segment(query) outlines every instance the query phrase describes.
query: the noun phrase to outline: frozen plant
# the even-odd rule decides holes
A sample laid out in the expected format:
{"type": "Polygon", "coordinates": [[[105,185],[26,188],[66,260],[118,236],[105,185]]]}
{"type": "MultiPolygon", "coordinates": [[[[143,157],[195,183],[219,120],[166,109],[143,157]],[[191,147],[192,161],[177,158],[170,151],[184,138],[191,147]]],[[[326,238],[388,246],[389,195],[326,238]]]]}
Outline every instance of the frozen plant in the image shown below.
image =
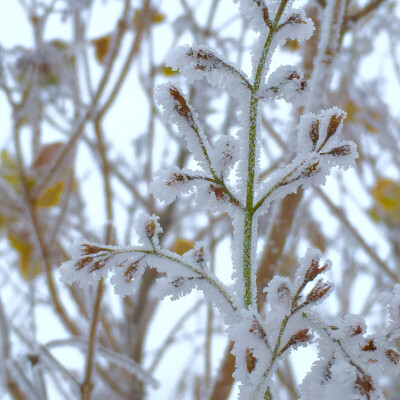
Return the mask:
{"type": "Polygon", "coordinates": [[[62,281],[69,283],[77,282],[84,287],[109,276],[117,294],[123,295],[131,294],[147,267],[158,270],[157,295],[178,298],[195,288],[202,291],[207,299],[212,300],[221,313],[230,340],[234,343],[232,351],[236,359],[235,379],[240,383],[240,399],[276,399],[278,391],[273,377],[278,365],[296,348],[316,342],[319,350],[319,358],[300,387],[301,399],[332,399],[340,396],[345,399],[383,399],[379,383],[382,376],[399,374],[400,355],[395,348],[395,340],[400,336],[399,289],[397,285],[389,299],[391,324],[378,335],[367,336],[365,322],[358,316],[350,315],[332,322],[325,322],[313,308],[332,292],[334,285],[321,277],[331,266],[329,261],[323,261],[320,252],[310,249],[301,260],[294,279],[275,275],[263,290],[265,297],[263,304],[259,304],[256,282],[257,225],[260,216],[267,213],[271,201],[280,199],[302,187],[322,185],[333,167],[349,168],[357,159],[356,144],[341,137],[346,113],[337,107],[322,109],[325,101],[323,91],[329,81],[332,56],[335,52],[344,10],[345,1],[328,1],[322,27],[316,67],[309,83],[295,66],[283,66],[270,73],[271,58],[276,48],[288,39],[302,41],[310,38],[314,29],[312,20],[306,17],[303,10],[293,9],[291,1],[240,0],[240,8],[259,37],[252,51],[253,72],[250,78],[234,64],[206,46],[182,46],[167,58],[167,66],[179,71],[191,83],[205,78],[209,84],[226,89],[238,103],[239,128],[235,136],[223,133],[214,143],[206,136],[199,117],[182,90],[172,83],[161,85],[155,94],[165,116],[176,124],[197,164],[197,169],[172,167],[159,173],[150,188],[155,197],[168,204],[178,196],[193,192],[198,207],[230,215],[233,227],[232,259],[234,284],[228,287],[209,269],[207,251],[203,243],[196,243],[193,249],[181,255],[161,246],[162,229],[156,215],[143,215],[138,224],[139,245],[135,246],[112,246],[88,242],[75,246],[71,260],[63,264],[61,270],[62,281]],[[297,129],[297,142],[292,159],[285,166],[259,180],[261,109],[267,102],[283,99],[303,111],[297,129]]]}

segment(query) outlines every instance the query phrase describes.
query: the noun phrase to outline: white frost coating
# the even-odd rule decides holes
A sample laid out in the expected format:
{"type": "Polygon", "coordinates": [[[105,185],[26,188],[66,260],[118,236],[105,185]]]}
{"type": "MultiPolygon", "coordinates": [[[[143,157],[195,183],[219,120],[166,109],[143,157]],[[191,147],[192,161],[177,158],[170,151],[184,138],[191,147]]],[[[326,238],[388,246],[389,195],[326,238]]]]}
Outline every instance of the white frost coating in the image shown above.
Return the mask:
{"type": "Polygon", "coordinates": [[[175,200],[177,196],[181,196],[193,192],[197,182],[196,178],[200,179],[210,177],[202,171],[194,171],[186,168],[182,169],[175,167],[170,167],[165,170],[161,170],[156,173],[152,183],[150,184],[149,189],[154,196],[167,204],[171,204],[175,200]]]}
{"type": "MultiPolygon", "coordinates": [[[[235,2],[239,2],[241,12],[250,23],[252,29],[257,32],[262,32],[268,29],[265,23],[263,18],[262,7],[258,6],[254,0],[234,0],[235,2]]],[[[271,9],[274,2],[275,4],[278,2],[274,1],[268,1],[268,8],[271,9]]],[[[260,0],[260,5],[265,6],[264,0],[260,0]]]]}
{"type": "Polygon", "coordinates": [[[258,212],[263,213],[268,209],[268,205],[273,199],[282,198],[290,193],[296,192],[299,186],[307,187],[310,185],[320,185],[324,184],[327,176],[329,175],[331,168],[337,166],[346,169],[354,165],[355,160],[358,156],[355,143],[341,140],[341,132],[346,114],[336,106],[330,109],[321,111],[319,115],[312,114],[308,114],[302,118],[298,128],[298,156],[288,165],[269,177],[267,181],[257,190],[258,194],[255,202],[264,202],[258,212]]]}
{"type": "Polygon", "coordinates": [[[177,125],[180,134],[185,137],[188,149],[192,152],[195,159],[202,167],[205,171],[209,171],[209,166],[205,157],[202,147],[203,146],[207,152],[210,152],[210,146],[206,137],[198,121],[198,115],[194,111],[186,98],[182,93],[181,90],[170,83],[166,83],[157,87],[155,95],[156,101],[162,106],[166,120],[171,121],[177,125]],[[173,94],[180,100],[174,99],[173,94]]]}
{"type": "Polygon", "coordinates": [[[291,103],[295,106],[299,106],[303,104],[307,90],[307,83],[302,76],[301,72],[299,72],[297,68],[288,65],[286,66],[280,66],[278,69],[271,73],[266,85],[266,89],[261,93],[260,97],[266,97],[279,99],[283,99],[287,102],[291,103]]]}
{"type": "Polygon", "coordinates": [[[210,85],[227,89],[233,97],[240,98],[248,90],[246,82],[247,78],[245,73],[239,70],[235,64],[225,60],[212,49],[206,45],[194,46],[185,45],[179,47],[170,54],[166,59],[165,64],[175,70],[179,70],[189,83],[193,83],[197,80],[206,79],[210,85]]]}
{"type": "Polygon", "coordinates": [[[276,34],[275,39],[279,45],[284,45],[287,39],[296,40],[300,42],[307,40],[311,37],[315,28],[313,22],[311,18],[306,17],[305,13],[303,9],[292,9],[290,14],[286,14],[284,18],[281,19],[281,26],[282,26],[276,34]]]}
{"type": "Polygon", "coordinates": [[[239,145],[238,140],[232,137],[227,135],[223,135],[217,140],[211,153],[210,158],[212,159],[216,174],[220,177],[226,177],[229,173],[230,169],[234,166],[237,161],[239,157],[238,151],[239,145]]]}

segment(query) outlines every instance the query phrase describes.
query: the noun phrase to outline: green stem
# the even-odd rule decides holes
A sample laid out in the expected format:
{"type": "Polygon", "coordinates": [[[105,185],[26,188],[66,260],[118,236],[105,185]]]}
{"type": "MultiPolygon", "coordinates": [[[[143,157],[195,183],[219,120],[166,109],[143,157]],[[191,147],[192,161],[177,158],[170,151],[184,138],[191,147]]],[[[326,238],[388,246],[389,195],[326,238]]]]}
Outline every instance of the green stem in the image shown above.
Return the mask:
{"type": "Polygon", "coordinates": [[[248,170],[247,181],[246,204],[244,223],[244,238],[243,261],[243,274],[245,288],[244,303],[247,309],[252,302],[252,275],[251,271],[252,257],[253,227],[254,208],[253,210],[255,178],[256,154],[257,127],[258,109],[258,104],[259,100],[258,91],[260,87],[262,78],[264,77],[264,69],[274,34],[278,28],[279,21],[289,0],[282,0],[278,10],[273,24],[269,31],[257,68],[254,83],[251,92],[249,119],[248,158],[248,170]]]}

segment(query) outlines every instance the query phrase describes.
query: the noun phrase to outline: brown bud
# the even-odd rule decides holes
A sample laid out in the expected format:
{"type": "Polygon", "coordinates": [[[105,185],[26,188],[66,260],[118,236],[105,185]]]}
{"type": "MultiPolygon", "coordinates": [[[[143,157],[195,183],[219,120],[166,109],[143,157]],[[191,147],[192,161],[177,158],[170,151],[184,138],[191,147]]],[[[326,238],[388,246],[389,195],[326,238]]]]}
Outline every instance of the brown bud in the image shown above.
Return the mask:
{"type": "Polygon", "coordinates": [[[360,394],[365,395],[366,399],[370,399],[370,392],[373,392],[374,390],[372,379],[369,375],[365,374],[361,375],[358,375],[357,378],[355,382],[355,387],[359,390],[360,394]]]}
{"type": "Polygon", "coordinates": [[[311,303],[319,300],[320,299],[330,290],[331,286],[327,283],[320,279],[313,288],[308,294],[306,298],[307,302],[311,303]]]}
{"type": "Polygon", "coordinates": [[[361,326],[359,325],[357,325],[357,326],[353,328],[353,332],[349,335],[351,336],[355,336],[361,334],[363,331],[361,326]]]}
{"type": "Polygon", "coordinates": [[[80,270],[87,266],[89,264],[93,262],[94,258],[95,257],[84,257],[86,258],[81,258],[81,259],[77,261],[76,266],[76,270],[80,270]]]}
{"type": "Polygon", "coordinates": [[[217,200],[225,200],[226,198],[226,196],[222,188],[216,186],[212,184],[210,186],[210,190],[214,193],[217,200]]]}
{"type": "Polygon", "coordinates": [[[327,130],[327,139],[331,137],[331,136],[335,134],[344,116],[343,114],[338,115],[334,114],[333,114],[330,119],[330,121],[327,130]]]}
{"type": "Polygon", "coordinates": [[[319,266],[319,261],[315,259],[313,259],[310,266],[307,270],[305,274],[305,280],[308,282],[310,282],[315,279],[315,277],[321,273],[327,268],[327,264],[324,264],[320,269],[319,266]]]}
{"type": "Polygon", "coordinates": [[[131,282],[137,269],[139,265],[139,260],[137,260],[129,265],[127,269],[125,270],[125,274],[124,272],[126,282],[131,282]]]}
{"type": "Polygon", "coordinates": [[[252,333],[254,333],[258,334],[260,338],[264,339],[266,337],[266,333],[264,329],[261,325],[259,321],[256,319],[254,319],[251,327],[249,331],[252,333]]]}
{"type": "Polygon", "coordinates": [[[313,146],[313,150],[315,150],[319,137],[319,120],[316,120],[312,122],[310,129],[310,138],[312,142],[313,146]]]}
{"type": "Polygon", "coordinates": [[[307,342],[310,340],[311,336],[308,334],[309,330],[310,329],[306,328],[304,329],[303,329],[294,334],[289,340],[289,345],[293,345],[295,344],[307,342]]]}
{"type": "Polygon", "coordinates": [[[170,86],[170,93],[173,98],[175,102],[174,110],[181,116],[185,118],[189,124],[190,126],[194,126],[194,123],[191,111],[184,97],[183,96],[176,87],[172,86],[170,86]]]}
{"type": "Polygon", "coordinates": [[[177,183],[185,183],[189,181],[190,181],[190,176],[189,176],[186,174],[178,173],[174,173],[167,182],[166,181],[167,186],[171,186],[177,183]]]}
{"type": "Polygon", "coordinates": [[[81,246],[81,250],[83,255],[95,254],[103,250],[105,250],[98,246],[89,244],[82,244],[81,246]]]}
{"type": "Polygon", "coordinates": [[[186,279],[183,277],[179,277],[175,279],[171,282],[172,285],[177,288],[183,285],[186,279]]]}
{"type": "Polygon", "coordinates": [[[346,144],[335,148],[329,151],[330,152],[320,153],[322,155],[344,156],[346,156],[350,154],[351,152],[351,148],[350,146],[346,144]]]}
{"type": "Polygon", "coordinates": [[[154,235],[157,228],[157,226],[155,222],[154,221],[150,221],[145,227],[146,232],[146,236],[150,239],[153,238],[154,235]]]}
{"type": "Polygon", "coordinates": [[[204,248],[203,247],[199,247],[201,248],[195,250],[193,254],[195,259],[195,262],[199,264],[201,264],[205,262],[206,261],[204,252],[204,248]]]}
{"type": "Polygon", "coordinates": [[[371,339],[369,339],[367,344],[360,350],[365,351],[375,351],[377,348],[374,343],[375,342],[371,339]]]}
{"type": "Polygon", "coordinates": [[[319,162],[320,161],[318,161],[313,164],[305,168],[302,172],[300,177],[310,177],[315,175],[321,170],[318,168],[319,162]]]}
{"type": "Polygon", "coordinates": [[[246,352],[246,359],[247,369],[250,374],[256,367],[257,360],[254,356],[251,350],[247,349],[246,352]]]}

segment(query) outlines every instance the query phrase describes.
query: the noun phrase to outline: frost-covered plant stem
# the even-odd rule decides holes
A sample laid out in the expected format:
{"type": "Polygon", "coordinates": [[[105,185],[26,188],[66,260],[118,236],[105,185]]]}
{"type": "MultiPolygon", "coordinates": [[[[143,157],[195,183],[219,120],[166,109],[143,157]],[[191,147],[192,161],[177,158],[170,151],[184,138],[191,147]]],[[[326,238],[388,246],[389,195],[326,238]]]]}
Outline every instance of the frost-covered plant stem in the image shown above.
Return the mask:
{"type": "Polygon", "coordinates": [[[279,22],[284,10],[288,3],[288,0],[282,0],[278,10],[273,24],[269,23],[269,33],[262,52],[257,68],[254,83],[251,89],[251,93],[249,119],[248,159],[248,175],[246,199],[246,207],[244,223],[244,239],[243,262],[243,274],[245,285],[244,303],[246,308],[252,303],[253,294],[252,293],[252,271],[251,273],[252,257],[253,225],[253,221],[255,210],[253,206],[254,200],[255,173],[256,161],[257,124],[259,96],[258,93],[262,79],[264,75],[264,69],[274,34],[278,27],[279,22]]]}

